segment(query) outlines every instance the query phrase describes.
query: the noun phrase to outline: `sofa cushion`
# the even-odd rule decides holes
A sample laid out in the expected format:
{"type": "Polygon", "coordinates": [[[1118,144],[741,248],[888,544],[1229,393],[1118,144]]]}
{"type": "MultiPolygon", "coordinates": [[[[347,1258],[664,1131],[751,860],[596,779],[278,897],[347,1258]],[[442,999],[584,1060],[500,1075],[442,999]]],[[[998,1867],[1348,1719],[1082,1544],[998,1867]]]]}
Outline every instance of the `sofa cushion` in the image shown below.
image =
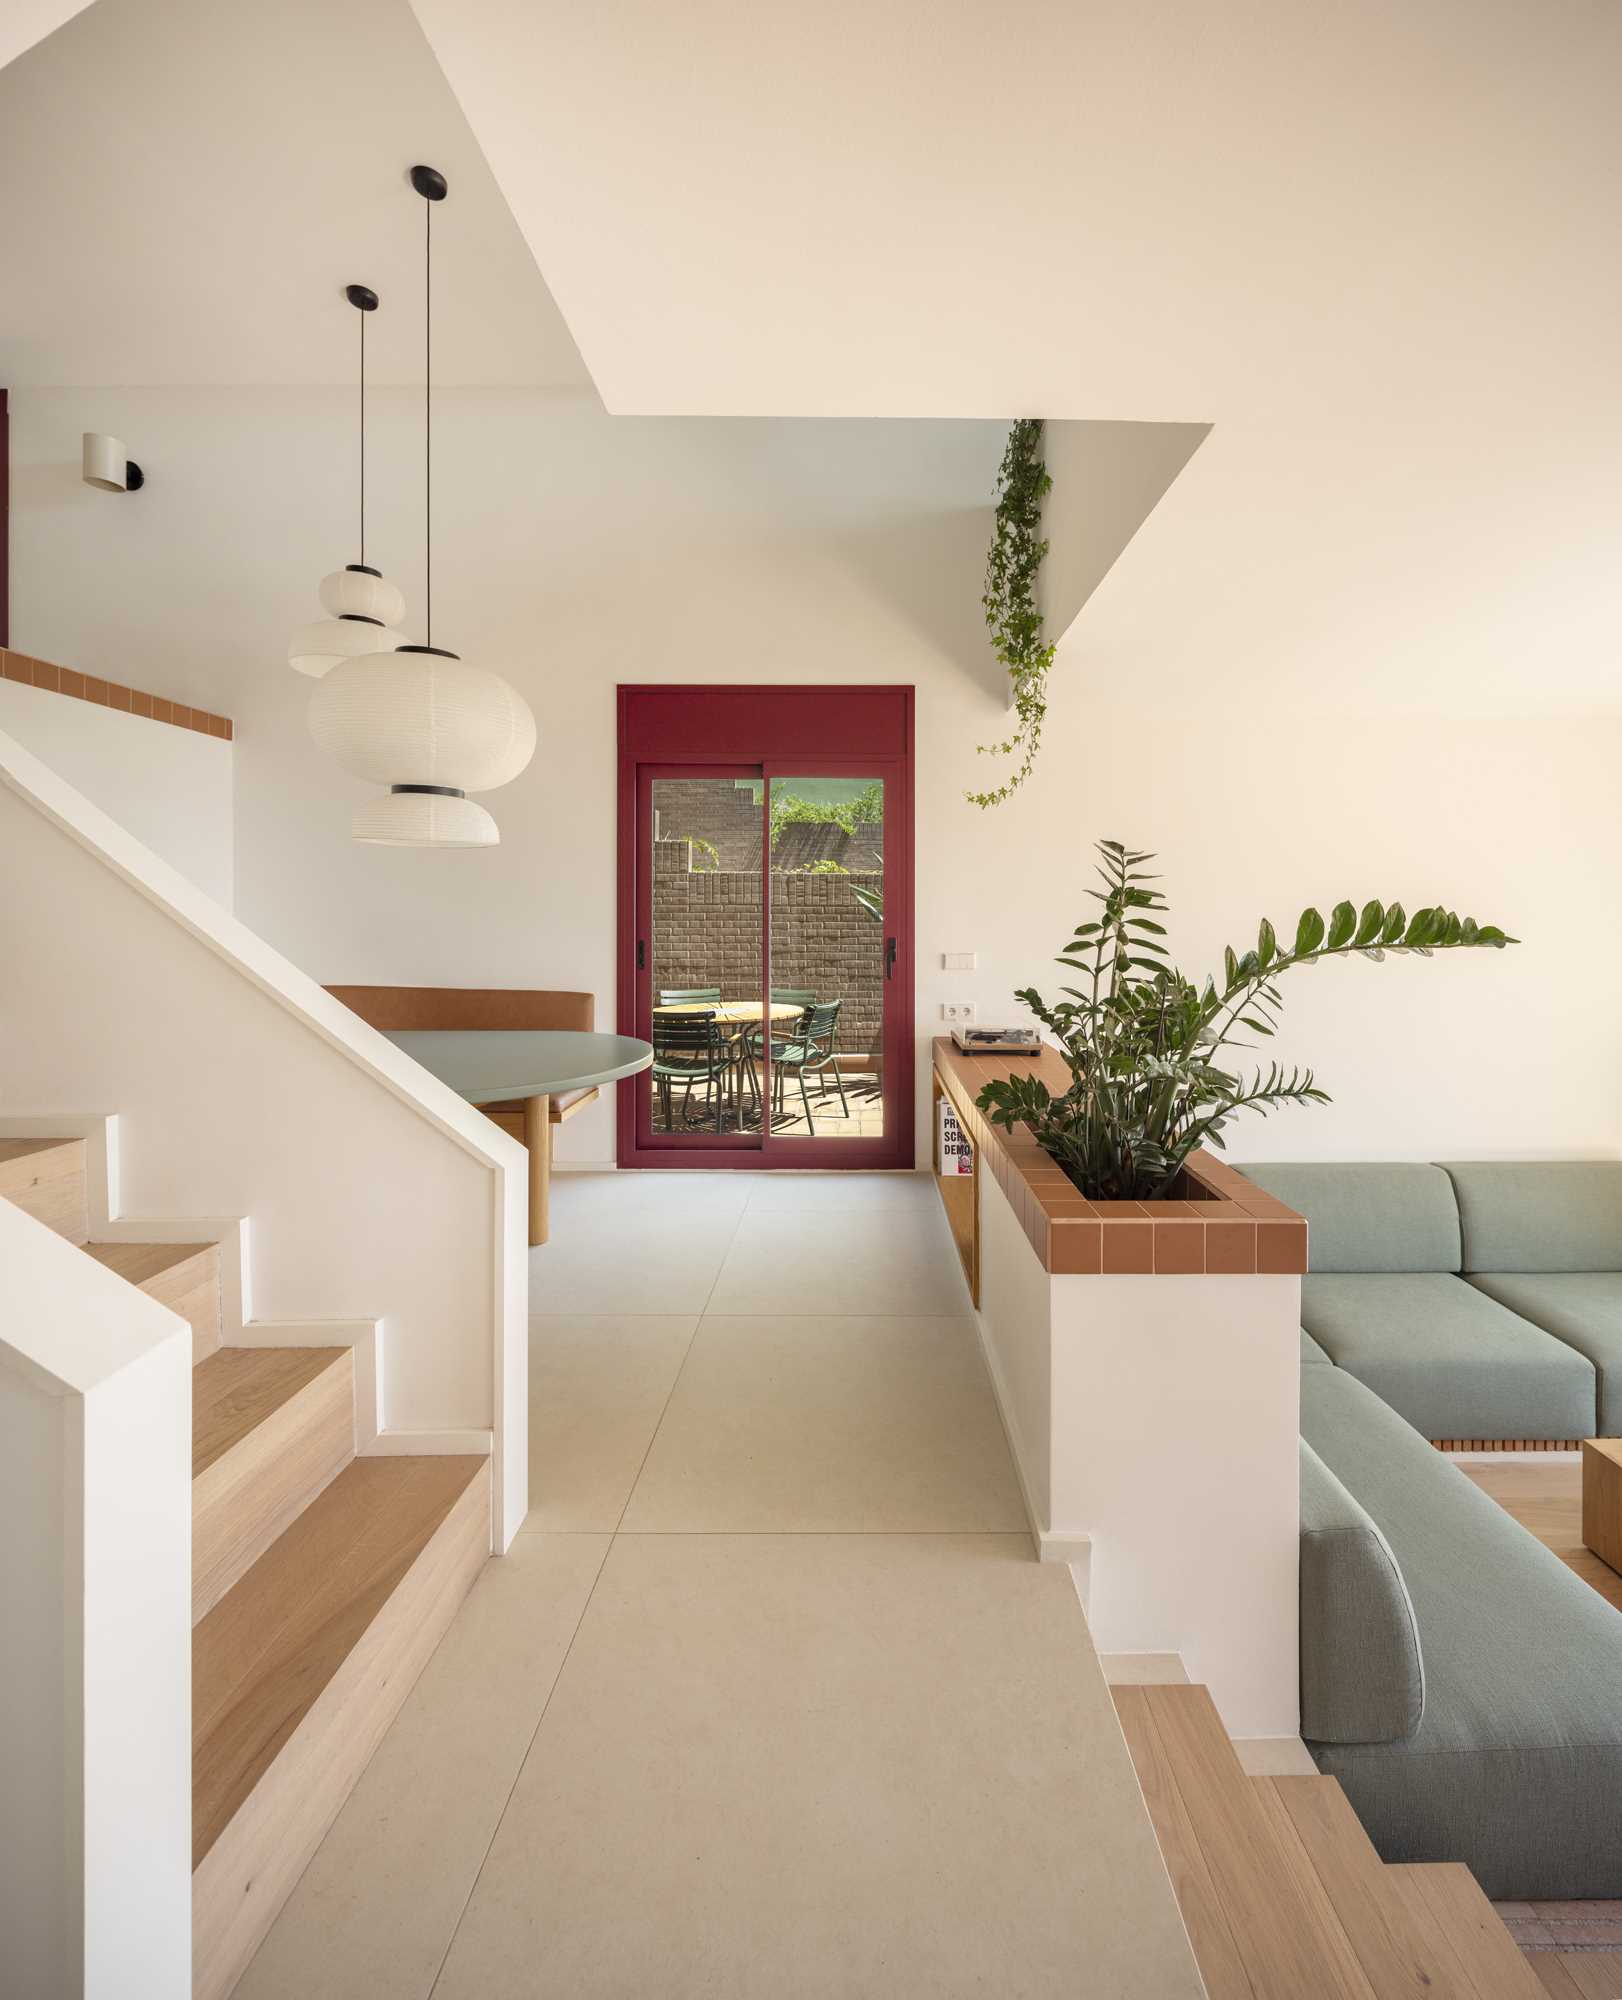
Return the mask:
{"type": "Polygon", "coordinates": [[[1330,1364],[1330,1357],[1303,1327],[1300,1334],[1301,1344],[1301,1359],[1303,1364],[1330,1364]]]}
{"type": "Polygon", "coordinates": [[[1596,1408],[1596,1373],[1589,1359],[1460,1278],[1435,1273],[1310,1275],[1303,1280],[1302,1323],[1338,1367],[1354,1374],[1427,1438],[1576,1438],[1591,1434],[1596,1408]]]}
{"type": "Polygon", "coordinates": [[[1446,1169],[1456,1191],[1463,1224],[1464,1270],[1473,1273],[1614,1271],[1622,1268],[1622,1161],[1501,1162],[1448,1164],[1446,1169]]]}
{"type": "Polygon", "coordinates": [[[1460,1268],[1460,1231],[1452,1183],[1439,1167],[1415,1164],[1245,1164],[1240,1170],[1253,1182],[1307,1218],[1309,1267],[1312,1272],[1457,1272],[1460,1268]]]}
{"type": "Polygon", "coordinates": [[[1379,1526],[1396,1556],[1412,1602],[1424,1651],[1425,1709],[1419,1729],[1404,1743],[1315,1744],[1319,1768],[1338,1777],[1382,1856],[1388,1861],[1463,1860],[1495,1900],[1614,1897],[1622,1878],[1622,1616],[1344,1369],[1314,1368],[1302,1371],[1302,1436],[1379,1526]]]}
{"type": "Polygon", "coordinates": [[[1418,1730],[1424,1713],[1424,1676],[1422,1654],[1413,1607],[1396,1558],[1378,1525],[1303,1439],[1300,1472],[1300,1651],[1302,1736],[1324,1742],[1373,1742],[1403,1740],[1418,1730]]]}
{"type": "Polygon", "coordinates": [[[1622,1435],[1622,1271],[1592,1272],[1557,1273],[1485,1273],[1473,1275],[1467,1282],[1582,1354],[1595,1365],[1598,1381],[1597,1434],[1608,1436],[1622,1435]]]}

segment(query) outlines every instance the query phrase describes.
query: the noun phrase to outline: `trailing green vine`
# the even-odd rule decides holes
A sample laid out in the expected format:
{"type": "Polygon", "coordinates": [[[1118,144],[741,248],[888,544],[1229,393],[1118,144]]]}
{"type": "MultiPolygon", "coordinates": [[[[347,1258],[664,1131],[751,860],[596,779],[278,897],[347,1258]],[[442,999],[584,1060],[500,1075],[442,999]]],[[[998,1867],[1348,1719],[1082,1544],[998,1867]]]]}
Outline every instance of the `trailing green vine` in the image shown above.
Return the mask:
{"type": "Polygon", "coordinates": [[[1041,452],[1043,420],[1029,417],[1013,424],[999,471],[994,535],[987,561],[983,607],[996,656],[1009,671],[1017,727],[1007,741],[977,746],[978,753],[1019,758],[1018,765],[1002,784],[992,790],[966,793],[970,802],[987,809],[1005,801],[1030,774],[1039,747],[1046,710],[1046,679],[1056,648],[1043,640],[1043,617],[1035,602],[1035,582],[1049,545],[1041,533],[1043,500],[1052,485],[1041,452]]]}

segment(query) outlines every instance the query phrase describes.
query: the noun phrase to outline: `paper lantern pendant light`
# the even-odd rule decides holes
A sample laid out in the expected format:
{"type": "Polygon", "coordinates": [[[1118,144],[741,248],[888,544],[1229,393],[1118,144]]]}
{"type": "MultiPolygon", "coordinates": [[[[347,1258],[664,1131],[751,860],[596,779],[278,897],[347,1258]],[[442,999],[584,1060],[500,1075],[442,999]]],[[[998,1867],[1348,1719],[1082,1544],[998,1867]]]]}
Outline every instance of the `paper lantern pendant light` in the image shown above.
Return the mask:
{"type": "Polygon", "coordinates": [[[405,609],[402,592],[366,562],[365,407],[365,331],[367,315],[378,308],[378,295],[367,286],[348,285],[344,295],[360,315],[359,424],[360,561],[325,577],[320,586],[320,600],[329,617],[295,630],[287,656],[294,670],[314,678],[322,678],[346,658],[399,646],[405,635],[399,628],[405,609]]]}
{"type": "MultiPolygon", "coordinates": [[[[425,604],[429,643],[381,645],[356,650],[329,670],[312,696],[308,720],[315,742],[352,775],[390,786],[389,794],[356,808],[351,828],[356,841],[386,845],[458,848],[497,845],[500,835],[492,815],[465,795],[505,785],[528,765],[537,743],[534,717],[522,697],[500,676],[432,643],[431,454],[431,220],[433,205],[445,197],[448,185],[436,169],[413,167],[411,182],[425,202],[425,417],[426,461],[425,604]]],[[[363,585],[345,585],[345,602],[358,602],[363,585]]]]}

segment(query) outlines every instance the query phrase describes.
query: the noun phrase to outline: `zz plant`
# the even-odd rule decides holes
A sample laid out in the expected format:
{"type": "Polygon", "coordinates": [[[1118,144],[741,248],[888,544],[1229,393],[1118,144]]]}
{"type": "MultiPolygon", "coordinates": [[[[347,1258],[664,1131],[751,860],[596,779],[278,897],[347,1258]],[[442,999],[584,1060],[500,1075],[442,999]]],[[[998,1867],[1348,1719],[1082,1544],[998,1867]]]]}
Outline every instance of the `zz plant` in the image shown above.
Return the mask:
{"type": "Polygon", "coordinates": [[[988,1083],[976,1099],[993,1123],[1010,1131],[1024,1122],[1085,1196],[1099,1200],[1168,1198],[1190,1153],[1204,1145],[1224,1147],[1223,1131],[1241,1111],[1267,1112],[1278,1103],[1329,1102],[1310,1070],[1272,1065],[1245,1077],[1228,1067],[1225,1051],[1247,1045],[1240,1036],[1272,1036],[1281,1010],[1280,977],[1296,967],[1356,954],[1372,959],[1457,949],[1498,948],[1518,941],[1435,904],[1407,915],[1401,904],[1339,902],[1326,920],[1314,907],[1303,911],[1287,944],[1263,918],[1253,950],[1226,950],[1221,981],[1209,976],[1200,987],[1167,962],[1165,903],[1141,866],[1155,857],[1107,840],[1098,844],[1102,888],[1089,893],[1103,906],[1097,918],[1080,924],[1058,962],[1080,974],[1083,982],[1052,1007],[1032,988],[1017,995],[1057,1039],[1073,1080],[1058,1096],[1033,1074],[988,1083]]]}

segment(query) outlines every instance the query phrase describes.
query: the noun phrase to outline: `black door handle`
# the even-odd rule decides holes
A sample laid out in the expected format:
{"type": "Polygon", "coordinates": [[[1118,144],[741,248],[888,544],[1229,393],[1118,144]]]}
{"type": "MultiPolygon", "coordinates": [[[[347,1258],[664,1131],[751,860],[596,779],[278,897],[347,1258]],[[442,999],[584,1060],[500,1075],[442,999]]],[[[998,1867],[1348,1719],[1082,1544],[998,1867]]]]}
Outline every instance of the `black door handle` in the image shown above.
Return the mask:
{"type": "Polygon", "coordinates": [[[887,939],[886,943],[885,966],[885,977],[887,981],[892,979],[897,956],[897,939],[892,936],[887,939]]]}
{"type": "Polygon", "coordinates": [[[645,940],[638,938],[637,945],[636,965],[639,971],[645,969],[646,962],[645,951],[645,940]]]}

